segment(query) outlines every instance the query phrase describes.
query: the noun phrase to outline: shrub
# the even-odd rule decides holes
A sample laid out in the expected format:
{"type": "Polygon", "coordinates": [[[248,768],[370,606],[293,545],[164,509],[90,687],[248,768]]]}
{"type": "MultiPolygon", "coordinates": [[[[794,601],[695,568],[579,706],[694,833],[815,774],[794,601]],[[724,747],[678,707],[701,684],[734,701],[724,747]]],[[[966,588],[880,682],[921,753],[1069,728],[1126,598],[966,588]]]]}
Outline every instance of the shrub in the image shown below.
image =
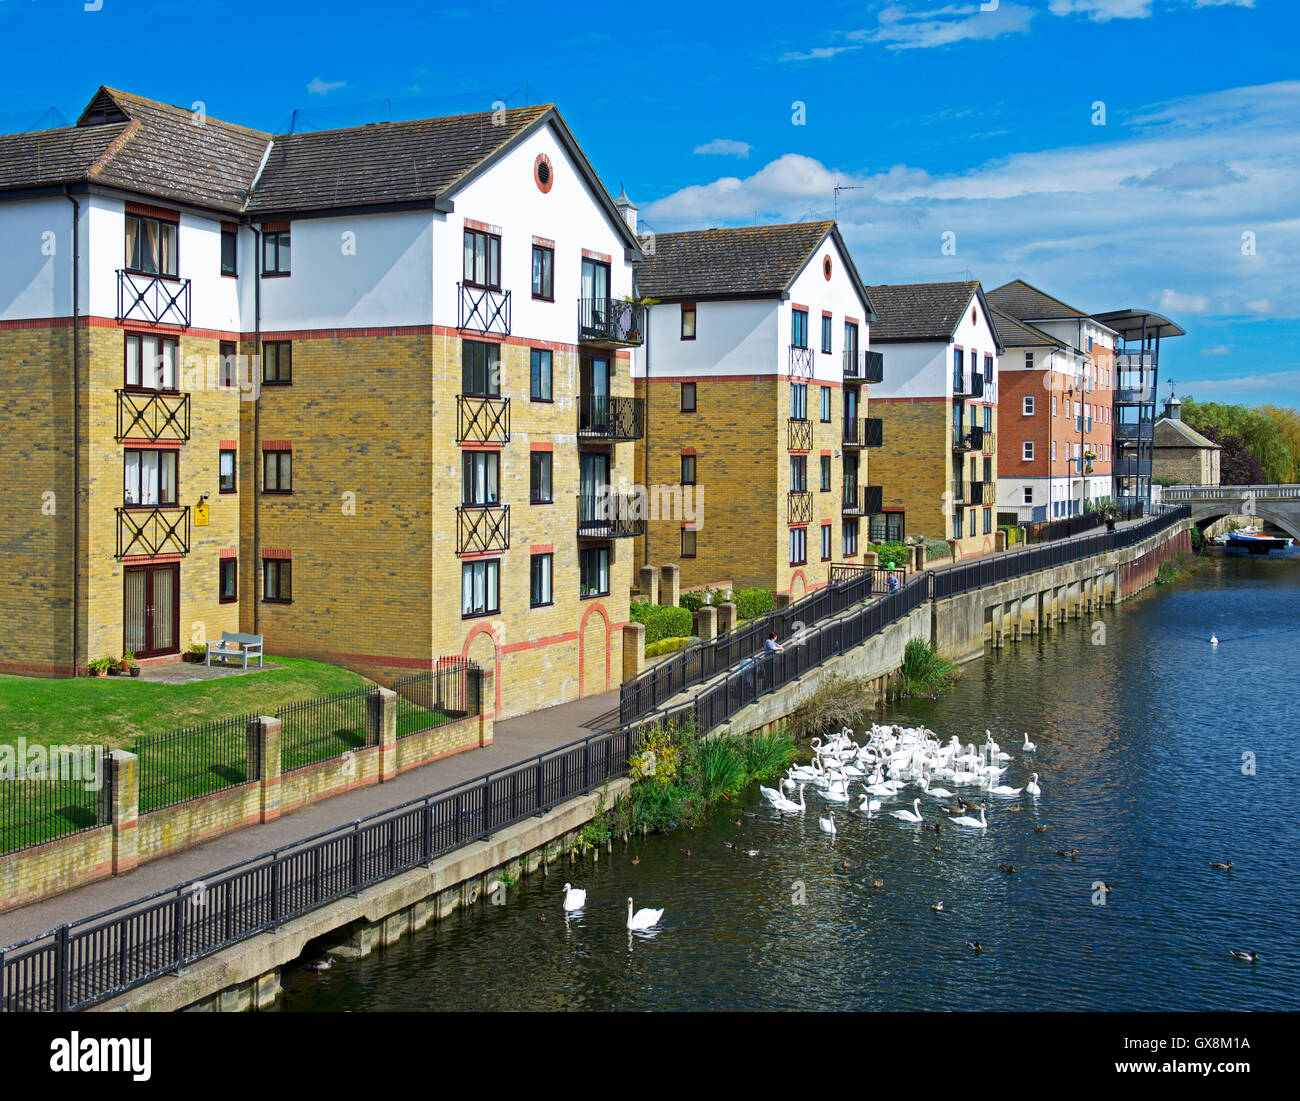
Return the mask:
{"type": "Polygon", "coordinates": [[[758,618],[771,612],[773,608],[773,594],[771,590],[754,588],[733,590],[733,599],[737,607],[738,618],[743,621],[758,618]]]}
{"type": "Polygon", "coordinates": [[[681,650],[700,641],[695,635],[687,637],[674,637],[662,639],[645,647],[645,654],[647,658],[655,657],[681,650]]]}
{"type": "Polygon", "coordinates": [[[925,557],[926,561],[933,561],[937,559],[950,558],[952,555],[952,549],[945,540],[925,540],[925,557]]]}
{"type": "Polygon", "coordinates": [[[646,646],[664,639],[690,636],[692,626],[692,613],[685,608],[636,602],[630,604],[630,617],[632,621],[644,624],[646,628],[646,646]]]}
{"type": "Polygon", "coordinates": [[[869,546],[869,550],[877,554],[879,566],[883,566],[891,562],[895,568],[902,568],[910,562],[910,547],[901,542],[883,542],[869,546]]]}
{"type": "Polygon", "coordinates": [[[1021,539],[1022,531],[1018,525],[1008,524],[1000,524],[997,529],[1006,533],[1008,546],[1015,544],[1021,539]]]}
{"type": "Polygon", "coordinates": [[[950,686],[955,676],[954,663],[940,655],[931,643],[927,643],[920,639],[912,639],[906,646],[900,677],[899,692],[904,696],[933,695],[950,686]]]}

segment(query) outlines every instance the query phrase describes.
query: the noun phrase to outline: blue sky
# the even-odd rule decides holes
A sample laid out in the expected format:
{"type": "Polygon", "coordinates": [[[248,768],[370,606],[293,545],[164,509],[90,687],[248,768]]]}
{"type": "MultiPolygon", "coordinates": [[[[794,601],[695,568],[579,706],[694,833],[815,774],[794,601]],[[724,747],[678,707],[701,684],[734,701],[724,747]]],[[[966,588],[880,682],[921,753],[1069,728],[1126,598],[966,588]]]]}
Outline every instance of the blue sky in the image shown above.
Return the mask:
{"type": "Polygon", "coordinates": [[[439,8],[393,0],[380,4],[167,0],[0,0],[0,40],[27,46],[6,51],[0,130],[72,121],[101,82],[181,105],[202,101],[212,116],[279,132],[295,118],[304,129],[354,124],[396,117],[490,109],[492,102],[556,102],[612,192],[625,185],[655,231],[829,217],[839,183],[839,220],[864,279],[886,283],[977,276],[989,288],[1019,276],[1088,311],[1146,305],[1174,316],[1190,334],[1167,347],[1164,368],[1184,397],[1300,406],[1300,67],[1295,57],[1300,7],[1294,0],[864,0],[852,4],[660,3],[650,8],[494,1],[439,8]],[[956,255],[941,252],[944,233],[955,234],[956,255]]]}

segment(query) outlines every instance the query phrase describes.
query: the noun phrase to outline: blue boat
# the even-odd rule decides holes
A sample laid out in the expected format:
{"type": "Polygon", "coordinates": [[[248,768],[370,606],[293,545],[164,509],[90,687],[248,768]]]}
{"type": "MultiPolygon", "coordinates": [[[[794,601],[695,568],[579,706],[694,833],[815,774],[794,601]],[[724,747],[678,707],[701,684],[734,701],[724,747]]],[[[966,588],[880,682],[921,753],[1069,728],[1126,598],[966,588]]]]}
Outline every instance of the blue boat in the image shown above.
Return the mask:
{"type": "Polygon", "coordinates": [[[1231,548],[1245,549],[1254,554],[1265,554],[1274,549],[1281,549],[1290,545],[1291,540],[1287,538],[1281,538],[1241,532],[1232,532],[1227,535],[1225,545],[1231,548]]]}

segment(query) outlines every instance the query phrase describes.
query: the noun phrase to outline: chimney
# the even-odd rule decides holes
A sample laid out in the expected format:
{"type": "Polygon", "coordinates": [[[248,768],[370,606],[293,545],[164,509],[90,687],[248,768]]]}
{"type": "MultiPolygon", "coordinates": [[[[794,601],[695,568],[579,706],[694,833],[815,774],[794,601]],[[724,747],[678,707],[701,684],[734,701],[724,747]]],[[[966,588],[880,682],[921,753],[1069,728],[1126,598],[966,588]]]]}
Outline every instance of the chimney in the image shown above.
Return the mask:
{"type": "Polygon", "coordinates": [[[637,219],[638,209],[627,195],[625,189],[621,188],[619,197],[615,200],[615,205],[623,217],[631,231],[635,234],[637,229],[637,219]]]}
{"type": "Polygon", "coordinates": [[[1164,412],[1164,416],[1168,419],[1181,422],[1181,401],[1173,395],[1167,400],[1164,412]]]}

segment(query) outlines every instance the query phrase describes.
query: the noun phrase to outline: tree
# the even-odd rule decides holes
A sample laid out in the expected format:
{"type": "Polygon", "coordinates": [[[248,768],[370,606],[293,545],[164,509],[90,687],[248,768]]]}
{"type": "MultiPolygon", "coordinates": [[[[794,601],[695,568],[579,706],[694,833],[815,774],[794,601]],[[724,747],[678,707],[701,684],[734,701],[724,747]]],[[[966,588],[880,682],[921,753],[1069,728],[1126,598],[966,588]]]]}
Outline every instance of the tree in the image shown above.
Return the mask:
{"type": "Polygon", "coordinates": [[[1220,430],[1208,425],[1196,430],[1221,447],[1220,464],[1220,485],[1263,485],[1267,480],[1262,468],[1242,439],[1233,434],[1221,434],[1220,430]]]}
{"type": "MultiPolygon", "coordinates": [[[[1221,443],[1223,438],[1234,437],[1253,461],[1252,469],[1258,469],[1260,482],[1275,483],[1289,482],[1294,471],[1294,458],[1283,439],[1281,422],[1260,409],[1254,409],[1239,405],[1197,402],[1190,396],[1182,401],[1182,419],[1200,433],[1221,443]],[[1211,436],[1211,430],[1218,435],[1211,436]]],[[[1229,481],[1226,471],[1221,478],[1225,484],[1250,484],[1245,482],[1229,481]]],[[[1226,466],[1228,459],[1226,447],[1223,462],[1226,466]]]]}

